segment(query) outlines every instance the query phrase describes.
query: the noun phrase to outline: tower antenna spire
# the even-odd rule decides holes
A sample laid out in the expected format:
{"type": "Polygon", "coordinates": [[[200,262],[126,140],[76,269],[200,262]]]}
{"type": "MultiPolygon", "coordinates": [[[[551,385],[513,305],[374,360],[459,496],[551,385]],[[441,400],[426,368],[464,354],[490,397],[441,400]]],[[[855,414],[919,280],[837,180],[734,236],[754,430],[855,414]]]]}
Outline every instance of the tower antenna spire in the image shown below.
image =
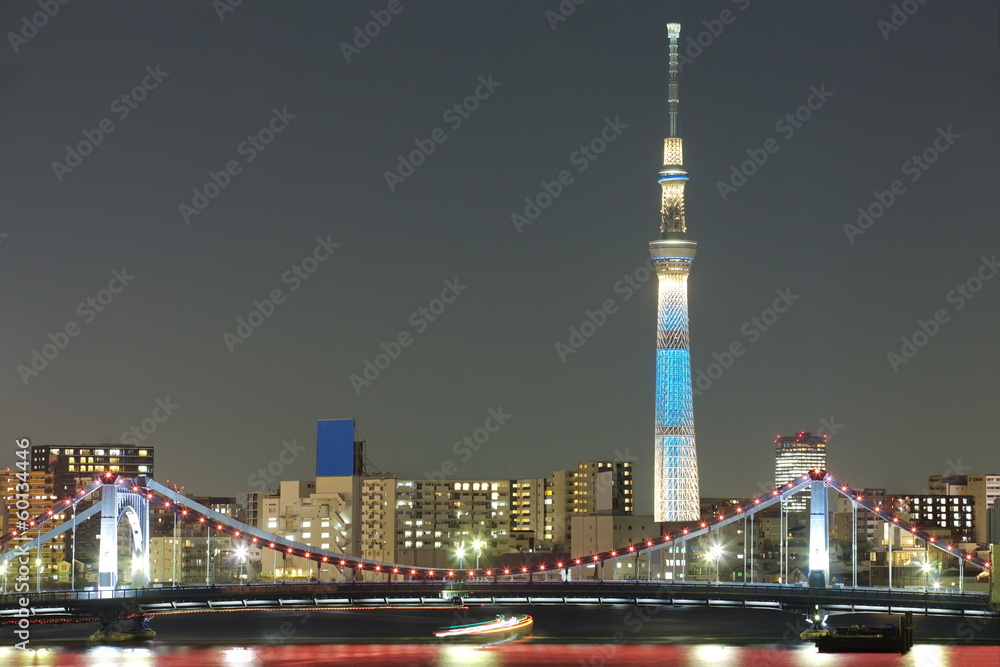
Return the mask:
{"type": "Polygon", "coordinates": [[[679,91],[678,80],[679,66],[678,45],[681,26],[679,23],[668,23],[667,27],[669,42],[669,69],[668,92],[669,137],[677,138],[677,124],[679,101],[679,91]]]}

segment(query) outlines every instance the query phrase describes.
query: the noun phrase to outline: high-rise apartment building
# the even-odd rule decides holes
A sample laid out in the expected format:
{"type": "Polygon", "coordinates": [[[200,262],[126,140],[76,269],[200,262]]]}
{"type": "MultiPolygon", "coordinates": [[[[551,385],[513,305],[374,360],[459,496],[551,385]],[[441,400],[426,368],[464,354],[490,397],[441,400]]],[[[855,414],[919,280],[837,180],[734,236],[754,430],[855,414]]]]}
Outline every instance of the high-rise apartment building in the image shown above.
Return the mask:
{"type": "MultiPolygon", "coordinates": [[[[349,555],[359,555],[360,527],[352,522],[354,511],[352,491],[354,480],[351,476],[318,477],[311,481],[282,481],[277,492],[263,495],[259,499],[258,528],[313,547],[349,555]]],[[[345,573],[334,564],[271,552],[262,554],[261,575],[262,579],[295,580],[343,580],[345,573]]]]}
{"type": "MultiPolygon", "coordinates": [[[[971,540],[984,545],[989,542],[991,538],[989,527],[988,510],[1000,496],[1000,474],[980,474],[978,475],[938,475],[930,476],[928,486],[930,494],[937,495],[963,496],[968,495],[973,497],[975,506],[974,513],[975,533],[971,540]]],[[[992,536],[993,541],[997,540],[997,536],[992,536]]]]}
{"type": "Polygon", "coordinates": [[[921,495],[910,497],[909,502],[910,519],[914,524],[931,533],[945,536],[953,543],[975,542],[980,531],[977,525],[975,512],[976,498],[970,495],[921,495]]]}
{"type": "Polygon", "coordinates": [[[522,479],[512,482],[512,530],[529,532],[535,546],[547,549],[568,549],[571,543],[572,516],[587,514],[616,515],[632,515],[634,510],[632,464],[627,461],[580,461],[575,470],[554,471],[550,477],[522,479]]]}
{"type": "MultiPolygon", "coordinates": [[[[775,487],[780,486],[790,481],[799,479],[803,474],[815,469],[826,470],[827,436],[814,435],[808,432],[799,432],[792,436],[777,436],[774,441],[775,445],[775,487]]],[[[808,501],[808,494],[800,493],[786,501],[785,508],[789,511],[806,511],[808,501]]]]}
{"type": "MultiPolygon", "coordinates": [[[[4,518],[0,531],[5,532],[19,527],[18,511],[18,501],[27,502],[27,513],[29,517],[34,517],[49,509],[58,500],[52,492],[53,478],[48,471],[30,471],[27,476],[27,491],[17,485],[25,483],[17,477],[19,471],[8,469],[0,470],[0,499],[6,511],[0,513],[4,518]]],[[[49,540],[38,550],[33,548],[29,554],[29,584],[32,591],[37,586],[41,588],[55,587],[70,581],[73,554],[72,546],[73,532],[66,532],[49,540]]],[[[23,539],[12,541],[7,547],[13,547],[37,537],[40,531],[28,528],[23,539]]],[[[55,516],[56,523],[61,523],[70,517],[70,511],[55,516]]],[[[13,560],[7,567],[6,576],[17,570],[17,561],[13,560]]],[[[41,530],[46,531],[53,527],[49,523],[41,530]]]]}
{"type": "Polygon", "coordinates": [[[519,544],[511,528],[511,481],[505,480],[400,480],[396,484],[396,542],[397,562],[439,568],[474,567],[478,556],[481,563],[483,558],[525,547],[528,543],[519,544]]]}
{"type": "Polygon", "coordinates": [[[73,494],[80,488],[87,485],[96,476],[107,471],[129,478],[140,476],[154,477],[154,448],[117,444],[101,444],[103,445],[31,446],[31,470],[36,471],[47,471],[53,476],[54,484],[53,493],[59,497],[65,497],[73,494]]]}
{"type": "MultiPolygon", "coordinates": [[[[154,448],[120,444],[84,444],[64,446],[32,445],[31,450],[31,471],[43,472],[50,477],[51,485],[49,492],[57,498],[66,498],[72,496],[80,489],[88,485],[96,476],[108,472],[128,478],[140,476],[152,477],[154,473],[154,448]]],[[[98,537],[94,530],[83,530],[77,535],[76,559],[92,567],[97,565],[98,537]]],[[[94,500],[88,499],[79,503],[78,512],[87,509],[94,500]]]]}

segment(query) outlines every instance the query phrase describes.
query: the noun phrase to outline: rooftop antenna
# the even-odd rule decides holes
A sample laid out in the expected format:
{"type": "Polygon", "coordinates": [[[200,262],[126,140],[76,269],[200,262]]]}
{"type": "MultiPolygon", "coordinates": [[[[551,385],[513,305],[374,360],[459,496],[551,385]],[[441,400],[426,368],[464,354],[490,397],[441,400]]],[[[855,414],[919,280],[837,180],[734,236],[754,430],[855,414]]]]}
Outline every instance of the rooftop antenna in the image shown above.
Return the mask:
{"type": "Polygon", "coordinates": [[[668,92],[669,137],[677,138],[677,121],[679,101],[678,79],[679,67],[678,45],[681,27],[680,23],[668,23],[667,27],[669,42],[669,69],[668,92]]]}

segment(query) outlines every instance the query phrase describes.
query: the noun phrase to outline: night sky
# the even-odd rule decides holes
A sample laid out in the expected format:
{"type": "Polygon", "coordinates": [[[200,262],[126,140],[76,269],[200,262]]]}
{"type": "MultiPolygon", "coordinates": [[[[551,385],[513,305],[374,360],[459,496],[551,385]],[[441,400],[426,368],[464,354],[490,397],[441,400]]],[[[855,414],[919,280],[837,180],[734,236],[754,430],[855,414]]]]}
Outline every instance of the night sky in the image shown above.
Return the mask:
{"type": "Polygon", "coordinates": [[[599,2],[532,2],[282,2],[189,0],[69,3],[28,28],[37,1],[13,0],[0,6],[0,179],[0,351],[0,464],[12,465],[18,437],[43,445],[118,442],[134,427],[156,449],[157,475],[197,493],[235,494],[252,488],[248,478],[294,439],[301,452],[280,476],[299,480],[314,475],[315,420],[354,416],[377,469],[421,478],[453,462],[452,478],[541,477],[585,459],[635,458],[639,513],[651,513],[655,279],[632,291],[622,279],[642,268],[659,224],[658,170],[666,127],[667,22],[682,22],[681,135],[685,141],[688,228],[700,247],[689,284],[693,372],[707,374],[694,406],[703,496],[745,496],[773,479],[773,436],[802,430],[830,432],[829,468],[847,482],[903,492],[920,491],[931,473],[1000,473],[996,426],[1000,282],[997,278],[998,6],[987,1],[905,2],[895,15],[889,0],[809,3],[783,1],[599,2]],[[611,313],[572,354],[556,348],[609,299],[611,313]],[[485,424],[491,409],[510,416],[476,451],[453,445],[485,424]],[[360,383],[366,365],[401,337],[407,343],[370,384],[360,383]],[[398,163],[419,145],[435,147],[412,172],[398,163]],[[605,131],[613,140],[591,159],[579,152],[605,131]],[[511,220],[526,214],[526,198],[546,205],[528,225],[511,220]],[[782,314],[768,313],[781,292],[791,304],[782,314]],[[736,342],[743,354],[714,368],[736,342]],[[859,207],[878,215],[858,224],[859,207]],[[241,316],[261,326],[237,329],[241,316]]]}

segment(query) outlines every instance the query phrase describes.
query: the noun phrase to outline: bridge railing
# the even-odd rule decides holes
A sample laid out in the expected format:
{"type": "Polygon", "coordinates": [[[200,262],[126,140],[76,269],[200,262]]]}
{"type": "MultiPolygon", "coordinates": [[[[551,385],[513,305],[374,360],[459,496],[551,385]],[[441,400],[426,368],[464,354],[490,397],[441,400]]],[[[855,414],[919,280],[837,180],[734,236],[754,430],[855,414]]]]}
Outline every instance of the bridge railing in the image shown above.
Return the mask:
{"type": "MultiPolygon", "coordinates": [[[[322,598],[436,596],[446,599],[457,596],[501,597],[507,595],[526,597],[570,597],[677,598],[692,596],[716,599],[790,601],[825,600],[856,604],[910,603],[924,605],[988,606],[988,592],[952,592],[839,587],[813,588],[788,585],[766,584],[592,580],[559,581],[555,580],[507,581],[482,581],[433,582],[425,581],[368,581],[199,586],[181,586],[30,593],[31,606],[35,608],[62,607],[83,601],[116,600],[133,600],[138,603],[166,603],[191,599],[234,600],[261,598],[293,598],[318,599],[322,598]]],[[[0,608],[17,607],[23,594],[12,593],[0,596],[0,608]]]]}

